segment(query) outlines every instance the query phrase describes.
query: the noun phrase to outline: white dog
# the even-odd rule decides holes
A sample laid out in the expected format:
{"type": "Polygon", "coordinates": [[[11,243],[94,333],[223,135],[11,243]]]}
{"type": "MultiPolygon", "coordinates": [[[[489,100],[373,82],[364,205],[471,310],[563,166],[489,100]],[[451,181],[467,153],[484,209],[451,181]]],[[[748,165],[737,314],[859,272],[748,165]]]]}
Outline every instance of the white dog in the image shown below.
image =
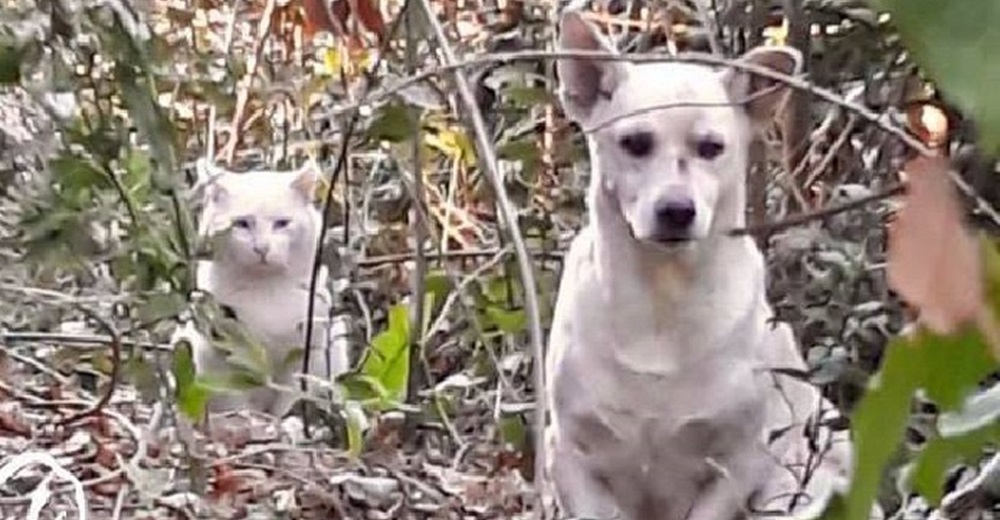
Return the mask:
{"type": "MultiPolygon", "coordinates": [[[[823,424],[837,413],[813,386],[787,375],[777,375],[768,368],[806,369],[789,328],[771,324],[772,312],[766,300],[764,259],[750,238],[726,236],[725,231],[743,226],[748,148],[755,130],[771,119],[788,92],[782,83],[737,69],[678,63],[635,64],[590,58],[559,59],[562,101],[566,114],[586,131],[593,173],[589,194],[589,223],[574,240],[567,256],[552,325],[546,371],[550,374],[547,470],[561,512],[574,518],[637,520],[734,520],[765,510],[795,517],[814,516],[823,509],[832,492],[844,489],[850,476],[851,454],[846,431],[832,432],[823,424]]],[[[566,12],[559,24],[562,51],[613,51],[577,12],[566,12]]],[[[787,74],[797,73],[801,58],[795,50],[778,46],[753,49],[743,63],[787,74]]]]}

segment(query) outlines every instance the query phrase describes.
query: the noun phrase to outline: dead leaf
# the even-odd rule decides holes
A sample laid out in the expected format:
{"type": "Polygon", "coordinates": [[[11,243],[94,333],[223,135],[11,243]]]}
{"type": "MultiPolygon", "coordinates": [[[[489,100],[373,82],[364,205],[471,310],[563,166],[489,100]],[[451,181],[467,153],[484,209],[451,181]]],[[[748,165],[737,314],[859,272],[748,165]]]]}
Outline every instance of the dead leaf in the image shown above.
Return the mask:
{"type": "Polygon", "coordinates": [[[929,102],[911,104],[907,109],[907,127],[927,146],[938,153],[945,152],[944,148],[950,137],[948,116],[941,108],[929,102]]]}
{"type": "Polygon", "coordinates": [[[31,437],[31,428],[30,424],[24,416],[19,404],[11,402],[0,409],[0,431],[6,432],[25,437],[31,437]]]}
{"type": "Polygon", "coordinates": [[[381,13],[377,0],[354,0],[353,10],[355,15],[365,29],[376,35],[379,42],[381,44],[386,35],[386,26],[381,13]]]}
{"type": "Polygon", "coordinates": [[[888,281],[891,287],[920,312],[919,320],[938,333],[951,333],[962,325],[976,320],[983,306],[984,294],[980,246],[963,224],[963,213],[953,187],[947,175],[949,164],[943,157],[919,157],[907,163],[905,170],[909,179],[907,193],[903,196],[904,204],[888,231],[888,281]]]}
{"type": "Polygon", "coordinates": [[[240,476],[234,472],[232,467],[227,464],[220,464],[213,467],[214,477],[214,484],[209,494],[212,499],[217,501],[226,497],[238,493],[242,485],[242,480],[240,476]]]}
{"type": "MultiPolygon", "coordinates": [[[[334,12],[328,0],[302,0],[301,3],[305,14],[304,21],[305,19],[304,27],[306,34],[310,37],[316,33],[321,31],[325,31],[337,36],[341,35],[343,32],[342,28],[347,16],[346,12],[342,13],[341,20],[334,19],[339,13],[334,12]]],[[[341,6],[341,11],[343,11],[343,6],[341,6]]]]}

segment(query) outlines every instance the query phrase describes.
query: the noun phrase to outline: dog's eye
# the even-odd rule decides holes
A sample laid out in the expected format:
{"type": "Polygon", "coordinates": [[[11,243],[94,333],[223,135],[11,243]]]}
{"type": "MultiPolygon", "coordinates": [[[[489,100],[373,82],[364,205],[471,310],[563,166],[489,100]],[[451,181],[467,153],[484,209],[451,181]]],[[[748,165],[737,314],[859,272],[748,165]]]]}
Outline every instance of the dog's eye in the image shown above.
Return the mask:
{"type": "Polygon", "coordinates": [[[701,138],[696,144],[696,152],[699,157],[706,160],[711,160],[721,155],[724,150],[724,144],[713,138],[701,138]]]}
{"type": "Polygon", "coordinates": [[[647,132],[637,132],[622,136],[619,141],[620,146],[630,155],[634,157],[644,157],[650,154],[653,148],[653,137],[651,133],[647,132]]]}

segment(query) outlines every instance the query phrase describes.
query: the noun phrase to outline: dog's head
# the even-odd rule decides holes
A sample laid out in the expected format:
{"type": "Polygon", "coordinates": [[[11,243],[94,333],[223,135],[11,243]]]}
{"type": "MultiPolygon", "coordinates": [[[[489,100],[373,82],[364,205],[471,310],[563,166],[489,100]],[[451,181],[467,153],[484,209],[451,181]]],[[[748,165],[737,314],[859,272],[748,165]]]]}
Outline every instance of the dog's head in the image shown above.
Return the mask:
{"type": "MultiPolygon", "coordinates": [[[[719,70],[704,65],[672,62],[634,64],[597,58],[559,59],[560,94],[565,112],[587,132],[596,173],[591,192],[610,197],[620,212],[636,241],[661,244],[691,243],[720,226],[742,225],[748,149],[754,128],[770,119],[786,97],[787,89],[783,83],[729,67],[719,70]]],[[[564,13],[560,21],[560,51],[613,51],[598,32],[575,11],[564,13]]],[[[787,47],[758,47],[741,58],[746,62],[787,74],[797,73],[801,60],[799,52],[787,47]]]]}

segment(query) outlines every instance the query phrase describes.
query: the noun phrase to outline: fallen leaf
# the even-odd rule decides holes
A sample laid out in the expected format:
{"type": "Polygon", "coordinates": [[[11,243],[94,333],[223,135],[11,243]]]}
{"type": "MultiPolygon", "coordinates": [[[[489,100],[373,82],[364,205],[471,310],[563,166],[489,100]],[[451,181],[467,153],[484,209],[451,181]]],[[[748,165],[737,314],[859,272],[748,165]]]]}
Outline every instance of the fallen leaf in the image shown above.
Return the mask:
{"type": "Polygon", "coordinates": [[[355,0],[354,11],[355,15],[365,29],[376,35],[380,44],[381,44],[386,35],[386,27],[377,0],[355,0]]]}
{"type": "Polygon", "coordinates": [[[24,416],[20,406],[16,403],[11,402],[0,409],[0,431],[7,432],[26,437],[30,437],[31,433],[31,426],[24,416]]]}
{"type": "Polygon", "coordinates": [[[980,246],[964,225],[962,209],[947,174],[949,166],[946,159],[939,157],[919,157],[906,164],[905,171],[909,179],[907,192],[903,197],[904,203],[895,220],[888,229],[888,281],[891,287],[910,304],[919,310],[921,321],[934,331],[945,334],[953,332],[962,325],[976,320],[983,306],[984,294],[980,246]]]}
{"type": "Polygon", "coordinates": [[[213,467],[215,477],[214,484],[210,493],[211,498],[217,501],[227,496],[236,494],[240,490],[242,478],[233,471],[232,467],[226,464],[220,464],[213,467]]]}
{"type": "Polygon", "coordinates": [[[346,20],[347,14],[343,9],[342,5],[338,12],[335,4],[331,5],[328,0],[302,0],[301,2],[304,12],[304,27],[307,35],[311,36],[318,32],[324,31],[336,36],[342,35],[342,25],[346,20]],[[341,20],[336,20],[332,17],[339,17],[341,20]]]}

